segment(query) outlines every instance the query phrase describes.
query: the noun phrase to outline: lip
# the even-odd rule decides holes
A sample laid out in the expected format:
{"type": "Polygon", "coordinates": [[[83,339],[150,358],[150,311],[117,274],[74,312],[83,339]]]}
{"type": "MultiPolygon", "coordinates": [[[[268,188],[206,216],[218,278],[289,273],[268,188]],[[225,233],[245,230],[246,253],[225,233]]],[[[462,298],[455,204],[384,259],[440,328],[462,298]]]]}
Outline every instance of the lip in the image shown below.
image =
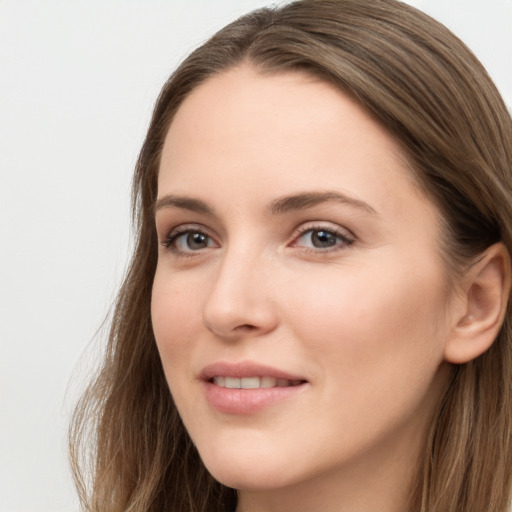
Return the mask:
{"type": "Polygon", "coordinates": [[[216,362],[205,367],[200,374],[200,379],[207,381],[216,376],[228,376],[240,378],[258,376],[262,377],[267,376],[273,377],[277,379],[296,380],[306,381],[304,376],[292,374],[274,367],[248,361],[234,363],[224,362],[216,362]]]}
{"type": "Polygon", "coordinates": [[[249,415],[254,414],[278,403],[292,398],[303,392],[308,385],[307,380],[302,376],[269,366],[253,362],[246,361],[237,363],[217,362],[206,366],[200,373],[199,378],[203,384],[203,388],[207,402],[214,409],[222,413],[234,415],[249,415]],[[246,377],[265,376],[294,381],[303,381],[299,385],[280,387],[248,389],[231,389],[213,384],[212,379],[217,376],[242,378],[246,377]]]}

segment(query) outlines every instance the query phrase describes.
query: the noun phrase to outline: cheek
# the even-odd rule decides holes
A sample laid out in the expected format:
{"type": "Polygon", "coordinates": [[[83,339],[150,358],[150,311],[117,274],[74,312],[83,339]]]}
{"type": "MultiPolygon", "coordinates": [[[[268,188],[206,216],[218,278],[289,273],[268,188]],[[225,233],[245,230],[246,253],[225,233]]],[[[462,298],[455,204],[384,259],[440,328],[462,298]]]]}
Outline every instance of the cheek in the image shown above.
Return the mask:
{"type": "Polygon", "coordinates": [[[187,354],[194,348],[193,340],[197,338],[201,315],[200,307],[201,299],[197,291],[202,288],[194,286],[188,279],[186,283],[180,284],[179,278],[169,276],[157,269],[153,285],[151,311],[153,328],[158,349],[163,361],[164,369],[168,379],[173,375],[169,370],[170,364],[174,367],[186,365],[188,359],[187,354]]]}
{"type": "Polygon", "coordinates": [[[332,280],[320,293],[312,294],[316,282],[303,282],[296,295],[303,298],[289,302],[287,309],[287,323],[293,330],[293,337],[301,340],[305,358],[316,363],[315,381],[322,392],[316,405],[316,417],[323,417],[322,426],[314,426],[319,432],[325,427],[326,436],[335,433],[332,450],[357,450],[376,439],[386,438],[396,432],[413,442],[414,436],[423,431],[446,383],[447,375],[441,370],[443,339],[441,332],[436,326],[444,298],[435,276],[406,276],[402,270],[388,268],[387,274],[350,272],[337,282],[332,280]],[[413,425],[412,429],[405,431],[404,425],[413,425]],[[303,297],[315,297],[309,301],[303,297]]]}
{"type": "Polygon", "coordinates": [[[360,271],[353,268],[337,273],[332,273],[329,281],[318,279],[305,280],[290,298],[286,311],[289,316],[287,323],[297,337],[301,339],[332,367],[338,369],[344,380],[359,381],[363,374],[368,383],[375,377],[375,382],[385,375],[389,378],[393,378],[393,372],[400,371],[402,375],[415,373],[419,367],[424,367],[426,372],[434,372],[442,360],[443,332],[441,321],[446,301],[438,270],[434,268],[428,273],[428,265],[420,275],[413,270],[409,272],[402,266],[389,264],[377,269],[366,268],[360,271]],[[318,282],[327,282],[325,287],[318,289],[318,282]],[[380,268],[387,268],[385,273],[380,268]]]}

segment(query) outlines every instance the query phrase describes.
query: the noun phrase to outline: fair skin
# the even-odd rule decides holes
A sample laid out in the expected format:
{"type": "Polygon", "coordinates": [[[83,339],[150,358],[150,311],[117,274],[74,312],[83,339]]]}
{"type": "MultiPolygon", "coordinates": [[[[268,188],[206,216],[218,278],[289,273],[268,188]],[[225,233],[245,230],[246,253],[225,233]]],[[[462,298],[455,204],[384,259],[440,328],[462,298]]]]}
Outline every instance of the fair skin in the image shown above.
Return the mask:
{"type": "MultiPolygon", "coordinates": [[[[223,484],[239,489],[238,512],[280,511],[401,512],[406,503],[409,486],[433,411],[449,380],[451,360],[474,358],[491,344],[496,328],[470,353],[461,355],[468,324],[469,297],[479,297],[477,303],[484,304],[482,286],[474,287],[475,275],[490,266],[489,289],[502,277],[503,257],[493,252],[473,270],[473,281],[461,284],[462,294],[448,290],[444,277],[437,209],[414,184],[395,140],[351,99],[332,86],[301,73],[262,74],[245,65],[215,76],[194,90],[177,112],[166,138],[159,171],[156,224],[160,245],[152,299],[152,324],[165,373],[181,417],[208,470],[223,484]],[[230,389],[246,385],[257,389],[230,389]]],[[[493,325],[498,325],[503,313],[499,307],[493,325]]],[[[478,307],[471,318],[480,319],[478,307]]]]}

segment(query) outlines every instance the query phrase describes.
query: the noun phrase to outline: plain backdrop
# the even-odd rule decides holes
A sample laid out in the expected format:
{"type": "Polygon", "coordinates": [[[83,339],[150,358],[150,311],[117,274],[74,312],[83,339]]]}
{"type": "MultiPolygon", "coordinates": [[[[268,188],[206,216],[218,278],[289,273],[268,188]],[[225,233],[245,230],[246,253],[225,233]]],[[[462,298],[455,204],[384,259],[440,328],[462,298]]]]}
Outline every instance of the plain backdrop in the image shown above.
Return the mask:
{"type": "MultiPolygon", "coordinates": [[[[72,406],[90,373],[104,338],[95,334],[111,304],[125,268],[130,249],[129,194],[131,175],[158,91],[179,60],[224,24],[250,9],[268,4],[262,0],[0,0],[0,457],[0,512],[55,512],[79,510],[66,459],[66,432],[72,406]]],[[[410,0],[414,4],[443,22],[465,41],[483,61],[510,106],[512,102],[512,0],[410,0]]]]}

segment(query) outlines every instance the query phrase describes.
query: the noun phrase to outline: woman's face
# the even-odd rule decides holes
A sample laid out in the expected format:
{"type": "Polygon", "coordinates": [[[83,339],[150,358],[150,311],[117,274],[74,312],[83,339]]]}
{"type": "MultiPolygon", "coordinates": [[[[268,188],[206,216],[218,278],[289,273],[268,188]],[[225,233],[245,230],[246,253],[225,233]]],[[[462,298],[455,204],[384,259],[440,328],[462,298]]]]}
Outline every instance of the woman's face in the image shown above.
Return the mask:
{"type": "Polygon", "coordinates": [[[293,487],[307,482],[350,481],[353,488],[358,478],[408,479],[436,401],[445,387],[450,370],[443,361],[443,348],[450,334],[454,301],[443,279],[437,211],[411,180],[396,142],[353,101],[332,86],[300,73],[262,75],[246,66],[211,77],[188,97],[178,111],[165,140],[159,173],[156,223],[160,245],[152,299],[153,326],[166,377],[182,419],[209,471],[224,484],[256,493],[293,487]]]}

